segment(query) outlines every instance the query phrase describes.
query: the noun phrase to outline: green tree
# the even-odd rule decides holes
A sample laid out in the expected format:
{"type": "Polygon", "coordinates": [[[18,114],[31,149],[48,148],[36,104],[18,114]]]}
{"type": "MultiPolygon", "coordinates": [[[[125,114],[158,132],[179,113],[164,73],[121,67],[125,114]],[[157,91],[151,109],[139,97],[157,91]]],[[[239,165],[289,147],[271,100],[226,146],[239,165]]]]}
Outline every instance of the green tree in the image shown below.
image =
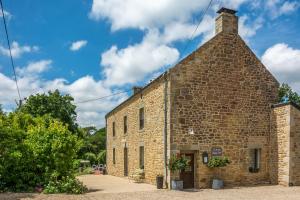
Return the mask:
{"type": "Polygon", "coordinates": [[[31,95],[21,107],[19,110],[20,111],[24,113],[27,113],[35,117],[44,116],[44,115],[48,115],[68,125],[69,130],[73,132],[77,131],[78,124],[77,126],[76,119],[77,115],[75,111],[76,107],[72,102],[75,100],[69,95],[62,95],[57,89],[53,92],[49,91],[48,94],[41,94],[31,95]]]}
{"type": "Polygon", "coordinates": [[[291,87],[287,84],[283,83],[280,87],[279,89],[278,96],[279,99],[278,100],[279,102],[283,102],[287,100],[295,103],[299,105],[300,105],[300,97],[297,93],[293,91],[291,87]]]}

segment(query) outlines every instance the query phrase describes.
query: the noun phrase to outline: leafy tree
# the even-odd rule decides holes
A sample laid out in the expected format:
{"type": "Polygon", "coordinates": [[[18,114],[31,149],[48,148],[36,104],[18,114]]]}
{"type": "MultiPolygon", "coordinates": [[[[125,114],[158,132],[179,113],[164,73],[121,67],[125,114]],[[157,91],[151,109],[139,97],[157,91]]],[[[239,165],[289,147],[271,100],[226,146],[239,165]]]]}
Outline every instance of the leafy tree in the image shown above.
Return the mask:
{"type": "Polygon", "coordinates": [[[72,102],[75,100],[69,95],[62,95],[57,89],[53,92],[49,91],[48,94],[41,94],[31,95],[26,101],[19,109],[21,112],[29,114],[35,117],[44,116],[44,115],[48,115],[53,118],[57,119],[62,122],[68,125],[69,130],[73,132],[77,131],[78,124],[77,126],[76,122],[76,118],[77,116],[76,111],[75,112],[76,107],[72,102]]]}
{"type": "Polygon", "coordinates": [[[105,164],[106,162],[106,150],[102,150],[98,153],[97,158],[98,165],[99,164],[105,164]]]}
{"type": "Polygon", "coordinates": [[[300,96],[295,92],[294,92],[288,84],[283,83],[280,87],[279,90],[278,97],[279,102],[290,101],[295,103],[299,105],[300,105],[300,96]]]}
{"type": "Polygon", "coordinates": [[[89,160],[90,162],[90,164],[97,164],[97,158],[95,154],[91,152],[88,152],[84,154],[84,158],[85,160],[89,160]]]}

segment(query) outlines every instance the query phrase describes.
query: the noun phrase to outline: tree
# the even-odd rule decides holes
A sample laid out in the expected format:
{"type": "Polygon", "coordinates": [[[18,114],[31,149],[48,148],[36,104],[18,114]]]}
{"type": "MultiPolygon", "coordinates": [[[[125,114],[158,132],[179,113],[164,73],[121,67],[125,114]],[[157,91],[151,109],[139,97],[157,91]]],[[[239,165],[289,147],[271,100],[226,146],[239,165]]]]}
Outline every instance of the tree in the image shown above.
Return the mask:
{"type": "Polygon", "coordinates": [[[32,115],[33,117],[37,117],[41,116],[48,115],[53,118],[57,119],[65,124],[67,124],[69,129],[73,132],[77,132],[78,124],[77,126],[76,119],[77,115],[75,111],[76,107],[72,102],[75,100],[69,95],[62,95],[57,89],[53,92],[49,91],[48,94],[41,94],[31,95],[26,101],[19,109],[19,111],[32,115]]]}
{"type": "Polygon", "coordinates": [[[279,89],[278,96],[279,99],[277,100],[280,102],[290,101],[295,103],[299,105],[300,105],[300,97],[297,93],[293,91],[291,87],[287,84],[283,83],[280,87],[279,89]]]}

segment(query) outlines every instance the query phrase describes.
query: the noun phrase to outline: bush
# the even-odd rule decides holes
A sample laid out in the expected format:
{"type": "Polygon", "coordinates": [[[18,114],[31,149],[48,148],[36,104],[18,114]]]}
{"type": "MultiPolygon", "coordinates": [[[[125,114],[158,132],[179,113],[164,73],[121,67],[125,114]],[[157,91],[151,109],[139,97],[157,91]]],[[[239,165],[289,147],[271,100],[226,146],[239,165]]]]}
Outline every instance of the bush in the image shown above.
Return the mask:
{"type": "Polygon", "coordinates": [[[98,165],[99,164],[106,164],[106,150],[102,150],[97,156],[98,165]]]}
{"type": "Polygon", "coordinates": [[[95,154],[91,152],[86,153],[84,155],[84,159],[89,160],[91,165],[96,164],[97,164],[96,161],[97,163],[97,158],[95,154]]]}
{"type": "Polygon", "coordinates": [[[226,165],[230,164],[230,162],[228,158],[226,157],[214,157],[210,159],[207,166],[210,168],[214,168],[223,167],[228,166],[226,165]]]}
{"type": "Polygon", "coordinates": [[[34,118],[29,115],[21,113],[13,113],[8,116],[1,116],[0,121],[0,191],[13,191],[17,192],[34,191],[36,186],[45,186],[50,184],[50,181],[63,181],[63,177],[73,177],[73,162],[82,143],[75,134],[72,134],[64,124],[47,116],[34,118]]]}
{"type": "Polygon", "coordinates": [[[187,167],[188,163],[188,161],[185,157],[181,156],[178,156],[174,155],[170,158],[168,166],[171,171],[174,172],[183,170],[187,167]]]}
{"type": "Polygon", "coordinates": [[[83,185],[84,184],[77,179],[73,177],[68,177],[64,178],[64,176],[61,180],[53,181],[52,180],[45,186],[44,193],[48,194],[55,193],[62,193],[77,194],[81,194],[87,192],[87,187],[83,185]]]}

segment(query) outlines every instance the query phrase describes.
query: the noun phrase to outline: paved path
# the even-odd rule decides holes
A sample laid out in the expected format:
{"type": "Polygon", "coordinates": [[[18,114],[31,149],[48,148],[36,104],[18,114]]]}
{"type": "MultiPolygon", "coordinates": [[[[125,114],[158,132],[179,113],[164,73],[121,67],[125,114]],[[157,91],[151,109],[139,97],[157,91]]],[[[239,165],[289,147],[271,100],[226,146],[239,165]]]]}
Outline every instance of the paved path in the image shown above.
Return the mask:
{"type": "Polygon", "coordinates": [[[150,191],[154,191],[156,190],[156,186],[143,183],[134,183],[133,181],[126,178],[122,178],[108,175],[85,175],[83,176],[77,177],[87,186],[89,190],[94,192],[95,193],[118,193],[129,192],[150,191]]]}
{"type": "Polygon", "coordinates": [[[58,195],[32,194],[22,194],[10,193],[0,194],[0,200],[180,200],[184,199],[193,200],[300,200],[300,187],[265,186],[233,188],[231,189],[215,190],[208,189],[202,190],[180,191],[161,190],[157,190],[154,186],[145,184],[138,184],[130,182],[126,179],[109,176],[105,176],[88,175],[79,177],[91,190],[90,192],[84,195],[66,195],[62,194],[58,195]]]}

